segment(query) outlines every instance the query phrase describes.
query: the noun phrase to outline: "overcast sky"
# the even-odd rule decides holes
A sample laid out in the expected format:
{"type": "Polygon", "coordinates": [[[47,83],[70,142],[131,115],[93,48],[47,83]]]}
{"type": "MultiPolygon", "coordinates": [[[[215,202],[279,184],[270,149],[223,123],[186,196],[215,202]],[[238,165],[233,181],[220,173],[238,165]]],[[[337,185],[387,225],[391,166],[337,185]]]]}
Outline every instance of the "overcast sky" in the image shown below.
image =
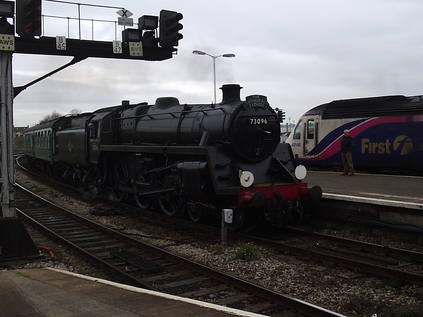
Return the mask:
{"type": "MultiPolygon", "coordinates": [[[[272,107],[283,108],[292,121],[297,120],[302,113],[319,104],[338,99],[395,94],[418,95],[423,93],[422,64],[423,58],[423,0],[266,0],[256,1],[228,0],[201,1],[197,0],[159,1],[86,0],[87,3],[124,7],[134,13],[135,20],[142,15],[158,15],[161,8],[183,13],[183,39],[179,42],[178,54],[171,59],[159,62],[97,59],[92,58],[81,62],[29,88],[16,97],[14,107],[15,126],[33,125],[53,111],[65,114],[76,108],[85,112],[108,106],[119,104],[123,99],[136,103],[145,101],[152,103],[160,96],[175,96],[183,103],[210,103],[213,99],[213,84],[212,61],[211,57],[192,55],[194,49],[206,51],[211,54],[234,53],[236,58],[220,58],[216,60],[217,86],[227,83],[239,83],[242,87],[241,98],[254,94],[266,95],[272,107]]],[[[71,57],[55,57],[14,54],[14,85],[22,85],[69,61],[71,57]]],[[[43,1],[43,14],[77,17],[77,7],[43,1]]],[[[117,20],[116,9],[94,9],[81,7],[82,17],[117,20]]],[[[46,21],[45,34],[49,36],[67,35],[67,23],[59,20],[46,21]]],[[[113,25],[95,23],[95,40],[114,40],[113,25]]],[[[83,26],[83,38],[91,39],[91,24],[83,26]]],[[[71,26],[71,37],[77,36],[77,24],[71,26]]],[[[221,100],[220,89],[216,99],[221,100]]]]}

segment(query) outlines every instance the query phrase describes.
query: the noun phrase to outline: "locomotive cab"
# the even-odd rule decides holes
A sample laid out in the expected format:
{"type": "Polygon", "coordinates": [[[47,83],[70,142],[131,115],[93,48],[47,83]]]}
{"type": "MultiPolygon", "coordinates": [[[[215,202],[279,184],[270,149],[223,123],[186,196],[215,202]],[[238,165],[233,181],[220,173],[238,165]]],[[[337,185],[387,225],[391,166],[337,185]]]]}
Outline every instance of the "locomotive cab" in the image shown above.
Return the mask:
{"type": "Polygon", "coordinates": [[[292,146],[293,153],[296,158],[303,157],[308,154],[312,153],[319,141],[319,123],[320,115],[308,115],[304,116],[299,120],[294,129],[290,134],[286,141],[288,143],[292,146]]]}

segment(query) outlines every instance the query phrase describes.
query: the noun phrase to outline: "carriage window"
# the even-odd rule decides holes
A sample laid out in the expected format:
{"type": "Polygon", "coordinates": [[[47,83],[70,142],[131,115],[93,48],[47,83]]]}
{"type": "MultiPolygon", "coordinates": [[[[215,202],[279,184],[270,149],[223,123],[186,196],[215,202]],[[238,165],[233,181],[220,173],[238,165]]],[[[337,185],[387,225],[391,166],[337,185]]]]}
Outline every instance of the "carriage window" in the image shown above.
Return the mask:
{"type": "Polygon", "coordinates": [[[308,120],[307,123],[307,139],[314,139],[315,131],[315,121],[313,120],[308,120]]]}
{"type": "Polygon", "coordinates": [[[304,124],[300,121],[297,125],[294,131],[293,139],[301,139],[301,132],[303,125],[304,124]]]}

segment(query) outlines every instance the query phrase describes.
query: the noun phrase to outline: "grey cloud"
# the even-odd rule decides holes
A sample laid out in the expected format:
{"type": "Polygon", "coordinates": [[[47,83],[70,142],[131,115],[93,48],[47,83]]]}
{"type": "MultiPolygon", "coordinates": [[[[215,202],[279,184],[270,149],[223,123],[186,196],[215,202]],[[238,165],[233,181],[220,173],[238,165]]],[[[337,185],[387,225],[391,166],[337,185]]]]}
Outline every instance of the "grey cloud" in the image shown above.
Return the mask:
{"type": "MultiPolygon", "coordinates": [[[[393,94],[417,95],[421,93],[421,58],[423,51],[420,31],[423,27],[423,21],[420,16],[423,6],[422,1],[404,0],[320,0],[268,0],[257,2],[215,0],[211,2],[186,0],[145,2],[107,0],[101,4],[124,6],[133,12],[135,18],[143,14],[158,14],[161,8],[183,12],[184,38],[180,43],[178,55],[170,60],[159,62],[149,62],[91,59],[80,63],[30,88],[16,99],[15,121],[23,123],[56,110],[65,112],[77,108],[89,111],[101,107],[119,103],[122,99],[153,102],[158,96],[175,96],[186,103],[211,102],[213,94],[212,87],[212,61],[208,56],[192,56],[192,50],[199,49],[213,54],[236,53],[236,58],[218,59],[216,66],[218,87],[224,83],[238,83],[243,86],[242,95],[257,94],[267,95],[271,105],[286,108],[288,117],[296,119],[304,112],[318,104],[336,99],[393,94]]],[[[15,84],[22,84],[67,62],[70,58],[15,55],[14,61],[15,84]]],[[[52,14],[76,15],[70,8],[50,5],[44,7],[52,14]]],[[[97,18],[116,19],[115,10],[96,10],[97,18]]],[[[96,26],[96,36],[113,38],[113,33],[104,26],[96,26]]],[[[83,9],[84,16],[89,17],[94,11],[83,9]]],[[[57,26],[57,32],[64,32],[62,27],[57,26]]]]}

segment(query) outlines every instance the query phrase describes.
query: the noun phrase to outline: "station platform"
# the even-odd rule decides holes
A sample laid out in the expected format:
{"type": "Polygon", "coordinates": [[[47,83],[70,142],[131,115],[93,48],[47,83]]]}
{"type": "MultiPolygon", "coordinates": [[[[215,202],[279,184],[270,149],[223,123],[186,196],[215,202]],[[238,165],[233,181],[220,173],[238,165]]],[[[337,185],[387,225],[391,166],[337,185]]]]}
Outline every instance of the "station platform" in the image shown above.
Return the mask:
{"type": "Polygon", "coordinates": [[[93,317],[134,317],[138,316],[149,317],[201,316],[206,317],[248,316],[257,317],[264,315],[251,313],[203,302],[156,292],[113,282],[59,270],[47,268],[48,269],[25,269],[5,271],[0,271],[0,317],[28,317],[64,316],[93,317]]]}
{"type": "Polygon", "coordinates": [[[385,175],[381,174],[355,173],[354,176],[346,176],[339,172],[327,171],[317,171],[309,170],[305,180],[311,186],[318,185],[322,188],[323,194],[323,198],[330,199],[395,207],[404,208],[423,211],[423,176],[385,175]]]}

